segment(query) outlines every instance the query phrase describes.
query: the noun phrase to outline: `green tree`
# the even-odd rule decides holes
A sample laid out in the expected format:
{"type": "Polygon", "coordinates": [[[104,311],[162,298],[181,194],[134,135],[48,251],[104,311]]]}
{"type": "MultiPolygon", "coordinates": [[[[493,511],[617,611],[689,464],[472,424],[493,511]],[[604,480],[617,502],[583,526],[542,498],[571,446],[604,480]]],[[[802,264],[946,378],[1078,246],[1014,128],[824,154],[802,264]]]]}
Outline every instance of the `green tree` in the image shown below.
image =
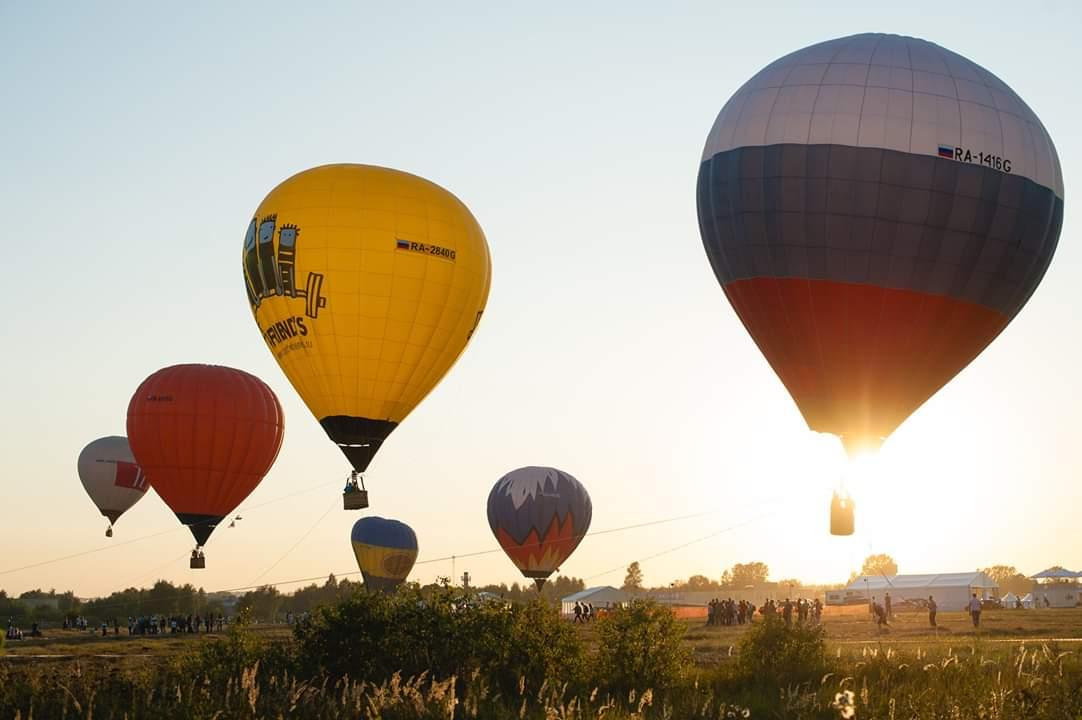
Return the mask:
{"type": "Polygon", "coordinates": [[[628,567],[622,588],[625,590],[640,590],[643,586],[643,574],[638,561],[634,561],[628,567]]]}
{"type": "Polygon", "coordinates": [[[776,615],[770,614],[762,622],[754,624],[741,640],[738,665],[743,674],[754,682],[777,687],[820,678],[827,665],[824,628],[820,625],[798,623],[789,627],[776,615]]]}
{"type": "Polygon", "coordinates": [[[601,618],[597,624],[598,647],[596,656],[597,662],[598,682],[618,691],[654,689],[665,689],[677,684],[690,663],[690,650],[683,644],[684,626],[675,619],[670,609],[654,602],[636,600],[626,607],[617,608],[601,618]]]}
{"type": "Polygon", "coordinates": [[[720,584],[701,574],[697,574],[689,577],[686,583],[678,583],[675,587],[680,590],[693,591],[703,591],[720,589],[720,584]]]}
{"type": "Polygon", "coordinates": [[[868,576],[895,576],[898,572],[898,566],[892,557],[887,554],[874,554],[866,557],[862,566],[861,575],[868,576]]]}
{"type": "Polygon", "coordinates": [[[436,678],[456,677],[464,683],[476,670],[499,686],[499,692],[518,697],[520,678],[535,693],[543,683],[579,682],[584,669],[584,649],[574,626],[560,620],[558,610],[535,596],[530,604],[484,603],[459,588],[435,586],[425,590],[407,586],[394,595],[357,593],[337,604],[319,607],[308,622],[295,626],[299,665],[309,672],[326,672],[332,677],[348,676],[352,679],[382,682],[398,673],[405,678],[427,673],[436,678]]]}
{"type": "Polygon", "coordinates": [[[1019,572],[1014,566],[1002,565],[995,565],[979,570],[989,576],[999,587],[1002,593],[1012,592],[1016,595],[1021,596],[1031,591],[1034,583],[1031,579],[1019,572]]]}
{"type": "Polygon", "coordinates": [[[746,563],[736,563],[729,572],[729,586],[738,588],[750,585],[758,585],[767,582],[769,575],[769,570],[768,565],[762,562],[757,561],[746,563]]]}
{"type": "Polygon", "coordinates": [[[285,600],[277,587],[268,585],[255,589],[244,594],[238,603],[238,608],[249,612],[252,618],[266,622],[274,622],[285,600]]]}
{"type": "MultiPolygon", "coordinates": [[[[557,603],[564,597],[585,589],[585,583],[582,579],[561,575],[554,579],[547,582],[540,592],[540,596],[551,603],[557,603]]],[[[523,600],[528,602],[530,598],[523,598],[523,600]]]]}

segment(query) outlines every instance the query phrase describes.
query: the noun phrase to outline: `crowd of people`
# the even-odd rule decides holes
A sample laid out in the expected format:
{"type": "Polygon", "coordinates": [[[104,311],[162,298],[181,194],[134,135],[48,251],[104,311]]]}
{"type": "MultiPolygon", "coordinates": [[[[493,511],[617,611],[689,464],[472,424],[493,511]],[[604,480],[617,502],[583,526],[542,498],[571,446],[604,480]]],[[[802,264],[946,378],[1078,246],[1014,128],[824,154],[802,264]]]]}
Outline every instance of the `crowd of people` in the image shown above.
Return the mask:
{"type": "Polygon", "coordinates": [[[707,603],[707,625],[742,625],[746,622],[750,622],[756,609],[752,603],[741,600],[735,603],[732,598],[726,599],[715,598],[707,603]]]}
{"type": "MultiPolygon", "coordinates": [[[[127,635],[155,635],[164,634],[221,632],[228,625],[228,620],[222,613],[204,615],[152,615],[127,618],[127,635]]],[[[64,618],[61,626],[63,630],[92,631],[103,636],[120,635],[121,625],[116,617],[92,627],[85,616],[69,616],[64,618]]],[[[21,639],[22,634],[9,619],[8,626],[9,630],[8,639],[21,639]],[[18,638],[12,638],[12,631],[19,634],[18,638]]],[[[41,637],[36,622],[31,632],[31,637],[41,637]]]]}
{"type": "Polygon", "coordinates": [[[797,623],[820,623],[822,614],[823,606],[818,598],[812,601],[801,598],[795,601],[788,598],[781,602],[777,602],[771,599],[767,600],[762,607],[758,608],[751,602],[743,600],[735,601],[731,598],[725,599],[716,598],[708,602],[707,625],[741,625],[752,622],[757,610],[762,617],[778,617],[788,625],[792,624],[795,618],[797,623]]]}
{"type": "Polygon", "coordinates": [[[39,628],[38,623],[33,623],[31,629],[27,635],[16,625],[13,620],[9,618],[5,636],[5,640],[23,640],[24,636],[33,637],[41,637],[42,635],[39,628]]]}
{"type": "Polygon", "coordinates": [[[223,614],[211,614],[204,616],[197,614],[165,616],[161,615],[142,617],[128,617],[128,635],[147,635],[189,633],[208,633],[213,631],[221,632],[227,624],[227,620],[223,614]]]}

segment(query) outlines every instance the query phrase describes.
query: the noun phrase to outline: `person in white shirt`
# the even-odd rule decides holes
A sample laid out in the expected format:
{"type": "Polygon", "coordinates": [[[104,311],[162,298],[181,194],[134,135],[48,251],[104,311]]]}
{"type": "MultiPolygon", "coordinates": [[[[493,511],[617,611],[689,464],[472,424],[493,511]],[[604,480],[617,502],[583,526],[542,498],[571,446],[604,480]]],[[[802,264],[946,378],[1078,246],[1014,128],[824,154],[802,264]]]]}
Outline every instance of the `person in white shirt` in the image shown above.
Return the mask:
{"type": "Polygon", "coordinates": [[[974,628],[979,628],[981,611],[981,601],[977,598],[977,594],[974,592],[968,606],[971,616],[974,628]]]}

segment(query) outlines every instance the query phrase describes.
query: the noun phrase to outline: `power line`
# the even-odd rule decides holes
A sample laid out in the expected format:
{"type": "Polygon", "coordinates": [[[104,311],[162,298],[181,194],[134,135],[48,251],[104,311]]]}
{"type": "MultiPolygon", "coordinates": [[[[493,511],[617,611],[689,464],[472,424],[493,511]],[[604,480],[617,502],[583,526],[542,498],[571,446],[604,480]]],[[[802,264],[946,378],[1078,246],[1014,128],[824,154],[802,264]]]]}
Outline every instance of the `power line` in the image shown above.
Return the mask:
{"type": "Polygon", "coordinates": [[[254,582],[258,582],[271,570],[275,567],[303,542],[338,504],[339,500],[336,496],[328,508],[304,533],[293,545],[258,576],[256,577],[254,582]]]}
{"type": "MultiPolygon", "coordinates": [[[[774,513],[774,511],[769,511],[749,518],[739,523],[721,529],[700,537],[672,547],[644,558],[639,562],[646,562],[682,549],[729,532],[749,524],[774,513]]],[[[626,569],[627,565],[621,565],[582,579],[591,580],[617,571],[626,569]]],[[[774,498],[766,502],[772,502],[778,498],[774,498]]]]}
{"type": "Polygon", "coordinates": [[[244,505],[236,509],[234,513],[246,512],[263,507],[324,488],[333,485],[341,485],[340,481],[334,480],[309,487],[277,498],[253,505],[244,505]]]}
{"type": "Polygon", "coordinates": [[[0,575],[3,575],[34,568],[113,549],[134,543],[168,534],[177,532],[186,528],[182,526],[156,533],[135,538],[89,550],[79,552],[6,570],[0,571],[0,575]]]}
{"type": "MultiPolygon", "coordinates": [[[[235,593],[259,589],[265,587],[276,587],[323,580],[330,575],[337,577],[348,577],[360,575],[358,570],[336,573],[326,573],[315,576],[213,590],[204,592],[208,594],[219,593],[235,593]]],[[[705,511],[638,523],[586,533],[576,537],[581,538],[620,532],[716,514],[719,510],[705,511]]],[[[767,512],[750,518],[744,521],[647,557],[644,561],[653,559],[744,526],[773,513],[767,512]]],[[[429,564],[457,559],[474,557],[503,552],[501,547],[467,553],[450,555],[417,561],[415,565],[429,564]]],[[[591,579],[624,568],[621,566],[584,578],[591,579]]],[[[314,529],[314,525],[294,546],[294,549],[314,529]]],[[[535,547],[541,545],[541,541],[521,547],[535,547]]],[[[110,603],[106,605],[100,604],[96,607],[106,607],[120,603],[110,603]]],[[[329,509],[316,523],[317,525],[330,511],[329,509]]],[[[762,502],[774,502],[778,498],[772,498],[762,502]]],[[[176,594],[177,599],[185,596],[176,594]]]]}
{"type": "MultiPolygon", "coordinates": [[[[54,558],[22,566],[0,571],[0,575],[4,575],[35,568],[122,547],[130,544],[184,530],[184,526],[178,527],[110,544],[96,548],[54,558]]],[[[258,504],[240,507],[233,513],[246,512],[273,504],[338,483],[337,481],[323,483],[258,504]]]]}

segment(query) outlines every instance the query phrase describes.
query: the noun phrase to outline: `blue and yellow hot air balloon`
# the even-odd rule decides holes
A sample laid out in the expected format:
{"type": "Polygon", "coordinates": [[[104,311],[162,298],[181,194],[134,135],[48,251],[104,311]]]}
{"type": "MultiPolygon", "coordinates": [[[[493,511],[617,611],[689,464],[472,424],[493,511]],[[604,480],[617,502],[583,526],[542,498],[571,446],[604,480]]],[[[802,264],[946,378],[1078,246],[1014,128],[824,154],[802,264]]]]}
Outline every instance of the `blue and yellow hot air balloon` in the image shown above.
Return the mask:
{"type": "Polygon", "coordinates": [[[407,577],[415,562],[418,552],[417,536],[409,526],[396,520],[373,516],[360,518],[354,525],[351,534],[351,542],[366,589],[370,592],[393,592],[407,577]]]}

